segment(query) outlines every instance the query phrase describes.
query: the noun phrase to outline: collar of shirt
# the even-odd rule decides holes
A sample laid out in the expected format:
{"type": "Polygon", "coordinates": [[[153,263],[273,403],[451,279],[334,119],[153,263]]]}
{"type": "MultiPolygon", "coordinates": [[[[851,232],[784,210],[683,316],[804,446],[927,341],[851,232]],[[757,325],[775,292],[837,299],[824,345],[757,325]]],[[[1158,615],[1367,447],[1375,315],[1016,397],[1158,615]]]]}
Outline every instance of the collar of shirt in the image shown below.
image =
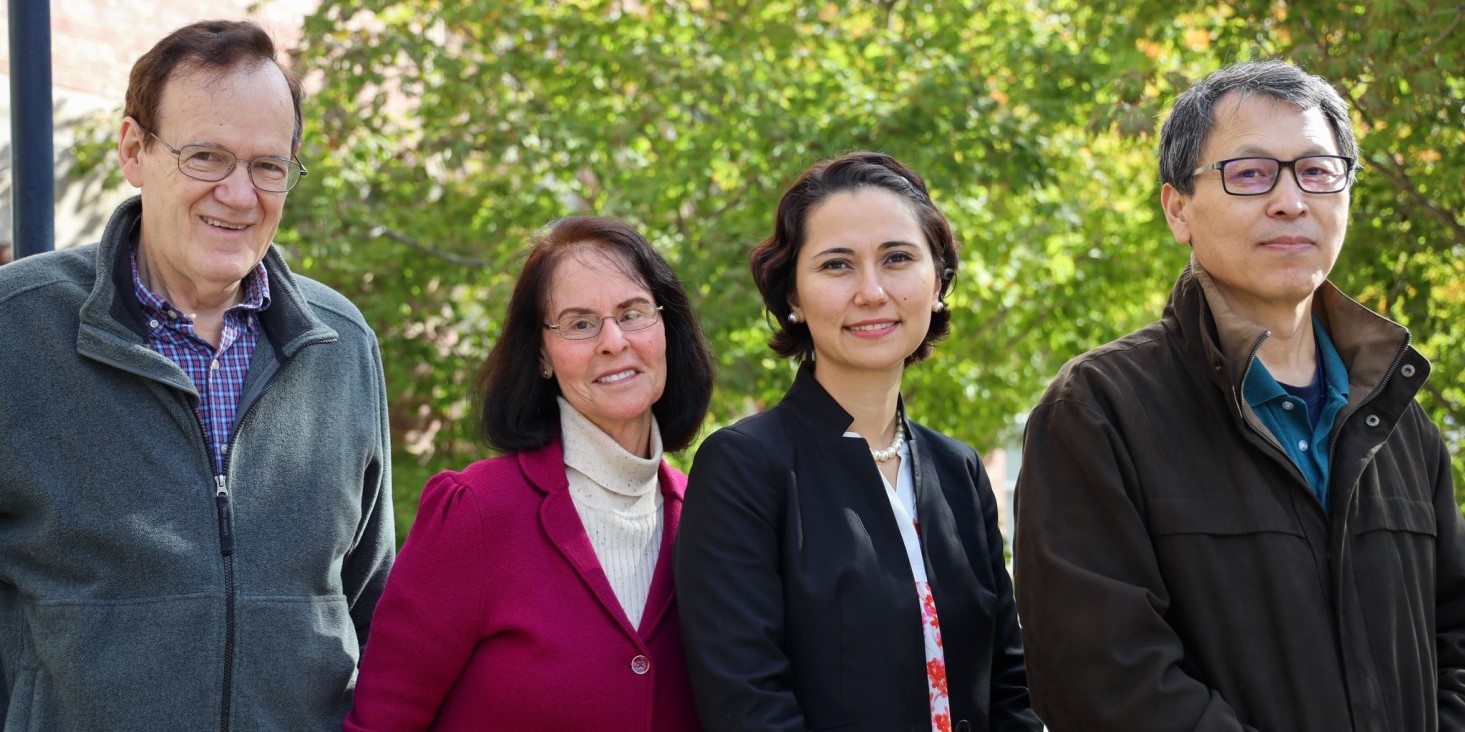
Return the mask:
{"type": "MultiPolygon", "coordinates": [[[[1335,393],[1346,401],[1349,391],[1348,371],[1331,338],[1318,320],[1313,318],[1313,328],[1325,380],[1325,391],[1330,401],[1335,393]]],[[[1275,400],[1290,396],[1259,360],[1255,359],[1254,366],[1246,377],[1243,388],[1247,403],[1255,409],[1275,400]]]]}
{"type": "MultiPolygon", "coordinates": [[[[150,330],[156,332],[160,327],[192,334],[192,319],[164,298],[151,291],[142,280],[137,260],[139,250],[134,246],[130,255],[131,274],[135,296],[150,320],[150,330]]],[[[226,311],[226,319],[233,315],[243,315],[247,312],[262,312],[270,306],[270,296],[267,271],[262,260],[245,277],[242,282],[244,298],[226,311]]]]}
{"type": "Polygon", "coordinates": [[[1327,508],[1327,484],[1330,471],[1327,450],[1323,447],[1331,433],[1337,412],[1347,403],[1349,385],[1347,369],[1330,337],[1315,317],[1313,328],[1321,358],[1325,388],[1324,404],[1316,424],[1310,424],[1305,403],[1285,390],[1257,358],[1243,383],[1243,392],[1249,405],[1302,472],[1312,490],[1327,508]]]}

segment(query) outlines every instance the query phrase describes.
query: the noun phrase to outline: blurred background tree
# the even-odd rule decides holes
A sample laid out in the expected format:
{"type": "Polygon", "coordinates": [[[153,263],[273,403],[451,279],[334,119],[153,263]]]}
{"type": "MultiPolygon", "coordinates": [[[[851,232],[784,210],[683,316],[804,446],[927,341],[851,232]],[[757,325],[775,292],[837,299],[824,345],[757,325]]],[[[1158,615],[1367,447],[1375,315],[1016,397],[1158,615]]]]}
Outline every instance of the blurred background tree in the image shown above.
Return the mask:
{"type": "MultiPolygon", "coordinates": [[[[1219,3],[1202,9],[1158,0],[861,1],[818,4],[786,0],[678,1],[325,0],[306,23],[295,63],[316,88],[306,106],[308,181],[292,193],[280,239],[296,267],[356,301],[381,337],[392,399],[399,536],[411,525],[420,488],[430,473],[486,456],[467,423],[472,378],[493,340],[529,234],[558,217],[584,211],[625,218],[647,234],[687,283],[718,357],[720,371],[708,431],[772,404],[786,388],[792,372],[765,347],[769,330],[745,264],[748,250],[770,231],[779,193],[811,162],[854,149],[885,150],[922,173],[962,244],[952,337],[906,377],[905,390],[913,417],[986,450],[1015,441],[1026,411],[1065,360],[1156,318],[1189,251],[1172,239],[1158,207],[1157,132],[1164,108],[1192,81],[1225,63],[1256,58],[1287,58],[1331,80],[1352,104],[1366,167],[1353,194],[1352,230],[1334,278],[1347,292],[1410,327],[1436,370],[1420,400],[1445,430],[1453,455],[1457,490],[1465,499],[1465,206],[1459,150],[1465,142],[1465,5],[1403,0],[1293,4],[1274,0],[1219,3]]],[[[689,466],[695,448],[674,460],[689,466]]]]}

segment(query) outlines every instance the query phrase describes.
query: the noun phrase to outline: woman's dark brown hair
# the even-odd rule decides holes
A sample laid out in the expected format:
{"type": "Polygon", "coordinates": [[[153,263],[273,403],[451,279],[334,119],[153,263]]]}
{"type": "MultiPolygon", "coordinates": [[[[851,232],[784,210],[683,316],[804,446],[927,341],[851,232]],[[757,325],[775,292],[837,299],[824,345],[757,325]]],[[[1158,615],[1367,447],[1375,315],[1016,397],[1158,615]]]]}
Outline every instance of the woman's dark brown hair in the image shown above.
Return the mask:
{"type": "Polygon", "coordinates": [[[711,398],[715,362],[687,295],[675,273],[644,237],[624,223],[611,218],[579,216],[558,220],[533,244],[511,296],[502,334],[484,363],[475,382],[480,436],[494,450],[506,453],[538,449],[560,435],[557,381],[541,377],[539,361],[550,288],[556,269],[565,258],[589,247],[597,250],[622,267],[625,275],[646,287],[661,310],[666,336],[666,384],[662,395],[652,407],[666,451],[674,452],[685,448],[696,438],[711,398]]]}
{"type": "MultiPolygon", "coordinates": [[[[834,194],[868,188],[879,188],[892,192],[908,202],[916,216],[934,259],[940,283],[939,297],[944,299],[958,267],[957,247],[948,221],[931,200],[924,181],[918,174],[887,154],[861,151],[817,163],[804,172],[783,195],[778,205],[773,234],[752,249],[749,259],[752,274],[776,330],[769,345],[779,355],[800,362],[811,360],[815,347],[807,325],[789,323],[786,318],[791,311],[789,297],[795,286],[795,266],[799,252],[806,240],[808,219],[816,208],[834,194]]],[[[906,359],[907,366],[928,357],[934,343],[949,334],[950,309],[932,313],[929,329],[917,349],[906,359]]]]}

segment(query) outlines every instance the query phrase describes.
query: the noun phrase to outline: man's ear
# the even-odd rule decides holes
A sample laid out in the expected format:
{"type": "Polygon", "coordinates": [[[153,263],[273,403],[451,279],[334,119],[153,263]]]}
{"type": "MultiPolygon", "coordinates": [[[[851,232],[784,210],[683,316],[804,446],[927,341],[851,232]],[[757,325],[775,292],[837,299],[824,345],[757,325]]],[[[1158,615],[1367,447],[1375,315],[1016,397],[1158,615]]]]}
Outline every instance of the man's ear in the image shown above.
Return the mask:
{"type": "Polygon", "coordinates": [[[1176,189],[1169,183],[1165,183],[1162,187],[1161,194],[1161,204],[1168,224],[1175,239],[1180,243],[1189,244],[1192,240],[1187,208],[1190,198],[1176,189]]]}
{"type": "Polygon", "coordinates": [[[141,159],[144,152],[147,133],[135,119],[129,116],[122,121],[117,150],[120,164],[125,177],[132,186],[139,189],[143,186],[142,163],[141,159]]]}

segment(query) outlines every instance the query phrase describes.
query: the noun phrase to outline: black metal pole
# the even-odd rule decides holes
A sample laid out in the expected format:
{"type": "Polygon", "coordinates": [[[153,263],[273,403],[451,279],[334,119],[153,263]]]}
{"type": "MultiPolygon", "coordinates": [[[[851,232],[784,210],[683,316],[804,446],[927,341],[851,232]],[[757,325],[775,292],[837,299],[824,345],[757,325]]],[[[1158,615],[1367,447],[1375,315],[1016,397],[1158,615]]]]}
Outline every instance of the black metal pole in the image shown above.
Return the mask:
{"type": "Polygon", "coordinates": [[[10,49],[13,247],[16,259],[54,249],[54,174],[51,52],[49,0],[8,0],[10,49]]]}

